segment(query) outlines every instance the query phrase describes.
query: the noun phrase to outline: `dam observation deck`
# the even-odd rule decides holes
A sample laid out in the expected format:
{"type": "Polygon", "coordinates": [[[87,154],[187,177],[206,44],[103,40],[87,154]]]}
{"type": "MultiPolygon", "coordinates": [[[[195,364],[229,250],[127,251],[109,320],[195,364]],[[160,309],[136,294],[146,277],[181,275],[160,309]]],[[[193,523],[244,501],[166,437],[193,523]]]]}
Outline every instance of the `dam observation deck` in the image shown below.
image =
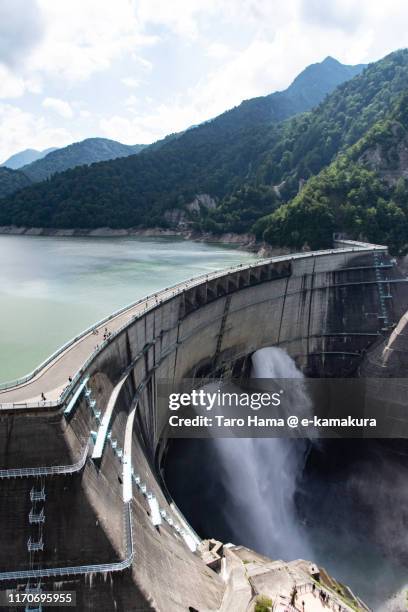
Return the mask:
{"type": "Polygon", "coordinates": [[[113,599],[119,611],[203,609],[216,612],[230,595],[221,576],[204,563],[199,553],[203,543],[180,512],[166,489],[161,464],[167,441],[162,437],[163,423],[156,409],[158,380],[198,379],[216,373],[243,373],[252,353],[266,346],[282,346],[307,375],[346,375],[359,364],[365,351],[381,337],[387,337],[408,307],[408,283],[388,253],[387,247],[337,239],[334,249],[283,255],[189,279],[136,302],[107,317],[66,344],[30,374],[17,381],[0,384],[0,518],[4,527],[0,552],[0,579],[6,588],[24,588],[39,580],[46,590],[57,582],[77,588],[80,609],[111,611],[113,599]]]}

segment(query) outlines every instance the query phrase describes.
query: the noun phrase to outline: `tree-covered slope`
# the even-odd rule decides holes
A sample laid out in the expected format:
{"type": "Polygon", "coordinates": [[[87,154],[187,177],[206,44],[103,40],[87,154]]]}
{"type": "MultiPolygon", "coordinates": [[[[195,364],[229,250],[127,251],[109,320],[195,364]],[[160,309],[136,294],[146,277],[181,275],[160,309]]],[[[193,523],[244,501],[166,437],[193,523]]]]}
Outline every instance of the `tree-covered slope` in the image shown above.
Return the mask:
{"type": "Polygon", "coordinates": [[[31,181],[21,172],[17,170],[13,170],[9,168],[4,167],[0,167],[0,198],[6,197],[13,192],[19,189],[21,189],[29,185],[30,185],[31,181]]]}
{"type": "Polygon", "coordinates": [[[45,180],[55,173],[64,171],[71,168],[82,165],[89,165],[93,163],[124,157],[138,153],[146,146],[144,145],[126,145],[112,140],[101,138],[89,138],[84,140],[53,151],[49,153],[44,157],[22,167],[21,170],[34,182],[45,180]]]}
{"type": "MultiPolygon", "coordinates": [[[[360,139],[376,122],[388,114],[401,93],[408,90],[408,50],[404,50],[393,53],[380,61],[369,66],[363,73],[338,87],[327,99],[312,111],[295,117],[280,124],[272,141],[272,145],[264,156],[253,165],[253,175],[247,178],[257,190],[261,185],[270,187],[275,184],[275,190],[285,202],[295,197],[301,185],[308,179],[330,164],[338,155],[360,139]]],[[[235,193],[223,199],[215,210],[209,212],[201,223],[201,228],[215,231],[248,231],[250,226],[246,221],[248,210],[244,195],[245,191],[240,187],[235,193]]],[[[265,238],[275,243],[283,244],[282,239],[270,232],[265,234],[265,238]]],[[[248,221],[254,221],[256,217],[256,208],[252,205],[248,221]]],[[[270,198],[270,212],[277,208],[276,199],[270,198]]],[[[265,213],[265,205],[258,208],[260,218],[265,213]]],[[[293,216],[294,224],[299,223],[300,229],[303,222],[300,216],[296,222],[293,216]]],[[[298,241],[291,241],[290,246],[302,246],[298,241]]],[[[262,235],[261,226],[256,225],[258,235],[262,235]]],[[[259,197],[264,200],[264,192],[259,197]]],[[[313,244],[319,244],[316,239],[313,244]]]]}
{"type": "Polygon", "coordinates": [[[361,139],[316,176],[312,177],[292,201],[279,207],[274,213],[259,220],[255,226],[257,234],[273,244],[299,248],[306,244],[313,249],[331,245],[333,231],[344,232],[350,237],[389,245],[393,253],[406,253],[408,249],[408,91],[400,96],[388,116],[374,124],[361,139]]]}
{"type": "MultiPolygon", "coordinates": [[[[246,113],[247,104],[206,123],[164,140],[157,146],[149,147],[139,155],[86,167],[79,167],[65,173],[53,176],[51,180],[18,193],[0,205],[0,221],[4,224],[12,224],[55,227],[95,227],[103,225],[118,227],[159,224],[164,222],[163,212],[169,207],[181,207],[197,193],[204,192],[221,199],[233,193],[246,182],[253,180],[260,163],[279,140],[282,128],[272,122],[270,107],[274,105],[275,98],[273,94],[268,101],[268,114],[246,113]]],[[[298,109],[304,104],[320,99],[341,79],[347,78],[354,69],[330,60],[326,60],[305,70],[290,87],[298,109]],[[316,89],[316,80],[321,84],[316,89]]],[[[251,203],[249,217],[251,221],[271,210],[270,201],[275,202],[276,197],[272,189],[266,187],[262,194],[263,209],[255,212],[251,203]]],[[[49,159],[55,159],[62,151],[57,151],[40,162],[42,167],[49,159]]],[[[244,201],[253,191],[245,189],[244,201]]],[[[235,199],[225,205],[232,207],[235,199]]],[[[285,117],[293,111],[285,110],[285,117]]]]}
{"type": "Polygon", "coordinates": [[[312,111],[283,123],[280,137],[261,164],[257,176],[258,182],[278,184],[285,182],[281,190],[286,200],[294,196],[298,189],[299,183],[318,173],[323,167],[329,164],[340,151],[357,142],[375,122],[386,116],[399,94],[408,88],[408,50],[402,50],[391,54],[382,60],[372,64],[360,75],[341,85],[322,103],[312,111]]]}
{"type": "Polygon", "coordinates": [[[240,105],[220,115],[213,120],[214,124],[223,128],[228,127],[236,130],[255,126],[259,124],[267,124],[280,122],[297,114],[310,110],[324,100],[325,96],[333,91],[336,87],[360,73],[366,66],[362,64],[354,66],[342,64],[330,56],[321,62],[313,64],[303,70],[286,90],[243,101],[240,105]]]}
{"type": "Polygon", "coordinates": [[[50,180],[23,190],[0,202],[0,223],[52,227],[95,227],[108,225],[114,227],[148,226],[165,223],[164,212],[170,208],[182,208],[198,193],[207,193],[218,199],[219,205],[215,210],[205,211],[203,218],[196,220],[199,227],[221,231],[225,230],[248,231],[256,220],[277,208],[280,198],[288,200],[296,195],[300,181],[318,173],[340,153],[359,140],[375,122],[386,116],[396,99],[408,86],[408,51],[399,51],[368,67],[360,74],[340,86],[313,110],[279,123],[262,123],[238,129],[234,122],[225,121],[225,115],[192,129],[162,144],[159,149],[143,151],[138,155],[78,168],[56,175],[50,180]]]}
{"type": "Polygon", "coordinates": [[[181,137],[152,152],[142,152],[138,155],[95,164],[89,167],[81,166],[56,175],[47,181],[41,182],[14,194],[7,200],[0,201],[0,224],[11,224],[42,227],[78,227],[91,228],[105,226],[115,227],[151,226],[164,223],[163,213],[167,208],[181,207],[198,193],[209,193],[219,197],[235,188],[244,181],[253,160],[258,158],[267,151],[272,142],[261,128],[237,135],[224,133],[222,145],[216,128],[209,125],[190,130],[181,137]],[[200,137],[196,137],[197,130],[200,137]]]}

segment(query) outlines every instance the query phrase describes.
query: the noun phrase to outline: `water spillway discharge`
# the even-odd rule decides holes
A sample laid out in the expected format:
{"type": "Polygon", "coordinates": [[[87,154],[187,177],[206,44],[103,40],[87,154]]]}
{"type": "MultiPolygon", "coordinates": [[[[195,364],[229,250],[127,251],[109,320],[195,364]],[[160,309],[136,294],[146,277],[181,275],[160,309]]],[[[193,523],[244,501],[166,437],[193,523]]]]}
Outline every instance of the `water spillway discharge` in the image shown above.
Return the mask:
{"type": "MultiPolygon", "coordinates": [[[[300,439],[274,438],[216,438],[214,443],[218,457],[218,467],[226,494],[224,508],[237,542],[245,540],[246,544],[273,558],[309,558],[311,554],[306,534],[298,520],[294,500],[298,479],[302,472],[307,443],[300,439]]],[[[252,378],[272,379],[281,378],[304,378],[292,359],[281,349],[268,347],[255,352],[252,358],[252,378]]],[[[295,385],[296,403],[303,411],[309,407],[309,399],[302,394],[301,385],[295,385]]]]}

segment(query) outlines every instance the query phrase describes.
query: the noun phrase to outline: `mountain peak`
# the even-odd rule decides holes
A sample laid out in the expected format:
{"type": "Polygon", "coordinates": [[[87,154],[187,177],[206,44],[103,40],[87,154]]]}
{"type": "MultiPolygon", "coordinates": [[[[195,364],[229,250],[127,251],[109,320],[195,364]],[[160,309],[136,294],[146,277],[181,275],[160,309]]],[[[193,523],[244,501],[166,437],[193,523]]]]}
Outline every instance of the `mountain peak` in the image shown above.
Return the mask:
{"type": "Polygon", "coordinates": [[[34,149],[28,148],[11,156],[4,162],[0,166],[5,167],[16,170],[22,167],[27,164],[31,163],[44,157],[50,152],[56,150],[56,148],[49,148],[41,151],[34,149]]]}
{"type": "Polygon", "coordinates": [[[339,65],[343,65],[337,59],[329,55],[319,64],[326,64],[339,65]]]}
{"type": "Polygon", "coordinates": [[[346,81],[361,73],[366,66],[362,64],[358,65],[349,65],[343,64],[331,56],[327,56],[323,61],[312,64],[308,66],[296,77],[288,88],[284,93],[299,97],[304,101],[307,101],[309,108],[313,108],[328,94],[341,84],[346,81]]]}

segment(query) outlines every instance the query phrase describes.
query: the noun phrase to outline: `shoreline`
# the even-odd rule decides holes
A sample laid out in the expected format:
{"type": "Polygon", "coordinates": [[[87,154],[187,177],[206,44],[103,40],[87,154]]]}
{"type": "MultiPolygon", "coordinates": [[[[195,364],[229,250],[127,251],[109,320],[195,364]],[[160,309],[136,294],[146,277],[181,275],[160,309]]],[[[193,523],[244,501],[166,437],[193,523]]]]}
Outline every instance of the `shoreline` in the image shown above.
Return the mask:
{"type": "Polygon", "coordinates": [[[0,235],[29,236],[72,237],[153,237],[178,237],[188,240],[199,242],[214,243],[234,245],[243,250],[251,252],[256,254],[260,257],[270,257],[276,255],[280,255],[289,253],[289,249],[274,248],[270,245],[263,242],[257,241],[255,235],[250,233],[242,234],[233,233],[215,234],[208,232],[199,232],[187,229],[168,229],[156,227],[140,229],[141,228],[114,229],[107,227],[103,227],[92,229],[79,228],[75,229],[47,228],[7,226],[0,226],[0,235]]]}

